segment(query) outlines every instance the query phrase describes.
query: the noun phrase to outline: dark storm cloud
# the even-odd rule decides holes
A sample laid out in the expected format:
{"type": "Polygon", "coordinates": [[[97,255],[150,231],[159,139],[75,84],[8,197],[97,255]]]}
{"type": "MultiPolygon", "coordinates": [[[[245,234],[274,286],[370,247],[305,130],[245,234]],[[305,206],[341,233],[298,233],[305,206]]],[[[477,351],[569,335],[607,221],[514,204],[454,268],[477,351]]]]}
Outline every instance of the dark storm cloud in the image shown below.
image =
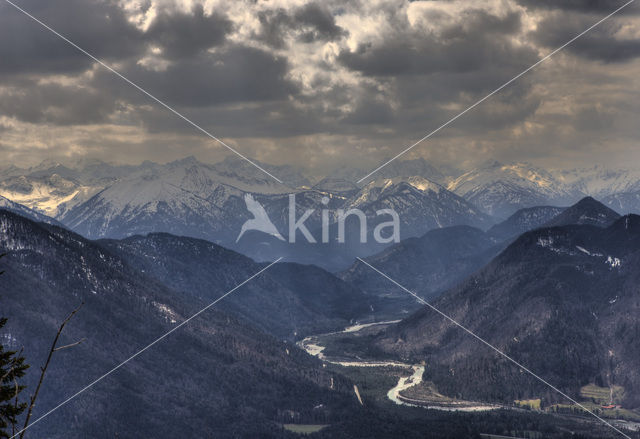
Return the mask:
{"type": "MultiPolygon", "coordinates": [[[[369,123],[387,122],[391,133],[424,134],[437,127],[482,96],[492,91],[538,60],[535,48],[516,44],[512,38],[521,31],[520,13],[513,12],[500,17],[478,10],[470,10],[457,24],[444,26],[437,34],[409,25],[401,20],[396,20],[393,34],[378,42],[360,45],[356,51],[345,50],[339,54],[338,61],[348,68],[378,81],[387,95],[381,100],[365,97],[344,120],[350,123],[369,123]],[[395,101],[397,109],[393,110],[381,103],[395,101]]],[[[483,106],[482,115],[464,117],[447,133],[459,135],[459,130],[475,133],[503,128],[521,121],[534,113],[541,103],[531,93],[531,82],[526,78],[522,78],[483,106]]],[[[429,20],[440,20],[438,14],[430,14],[429,20]]]]}
{"type": "MultiPolygon", "coordinates": [[[[335,128],[317,108],[299,108],[288,102],[263,102],[256,106],[240,106],[236,105],[222,106],[214,106],[184,109],[182,113],[199,125],[211,132],[234,139],[240,139],[248,137],[276,138],[320,133],[335,128]]],[[[170,113],[153,107],[142,107],[136,113],[147,130],[152,133],[164,133],[190,135],[196,134],[192,127],[170,113]]],[[[339,133],[339,128],[334,131],[339,133]]]]}
{"type": "Polygon", "coordinates": [[[275,48],[283,48],[289,34],[293,32],[298,41],[309,43],[317,41],[334,41],[346,36],[348,32],[336,24],[335,18],[327,8],[317,3],[309,3],[296,9],[290,13],[284,9],[262,11],[258,15],[261,25],[261,29],[256,38],[275,48]]]}
{"type": "Polygon", "coordinates": [[[388,124],[394,120],[395,113],[388,101],[371,95],[366,94],[357,101],[354,110],[343,119],[346,123],[358,125],[383,124],[388,124]]]}
{"type": "Polygon", "coordinates": [[[311,42],[319,40],[324,41],[333,41],[347,35],[347,31],[336,25],[334,16],[325,8],[316,3],[308,3],[296,11],[294,17],[303,32],[300,38],[306,42],[311,42]]]}
{"type": "MultiPolygon", "coordinates": [[[[612,12],[626,3],[626,0],[561,0],[518,0],[518,3],[531,9],[562,10],[592,13],[596,13],[605,15],[612,12]]],[[[640,13],[639,8],[627,7],[620,12],[620,14],[636,14],[640,13]]]]}
{"type": "MultiPolygon", "coordinates": [[[[564,43],[622,4],[624,0],[594,1],[516,0],[512,3],[428,1],[418,5],[394,0],[384,2],[311,0],[305,5],[281,9],[267,1],[218,1],[212,13],[208,7],[183,8],[189,2],[167,1],[143,0],[20,0],[20,5],[204,128],[252,152],[285,156],[292,161],[320,160],[325,148],[337,157],[344,148],[392,156],[536,62],[541,54],[564,43]],[[149,14],[133,14],[133,4],[149,14]],[[133,24],[149,23],[144,32],[133,24]],[[535,23],[539,29],[527,33],[535,23]]],[[[79,151],[128,161],[131,145],[136,145],[135,159],[180,156],[183,149],[195,154],[214,143],[177,117],[42,27],[0,0],[0,117],[1,143],[25,156],[42,154],[41,145],[47,143],[47,153],[65,156],[79,151]],[[76,124],[97,124],[77,131],[67,127],[76,124]]],[[[620,130],[620,136],[638,133],[632,117],[637,112],[626,83],[633,80],[632,64],[621,64],[638,56],[638,42],[618,39],[634,32],[629,22],[640,9],[630,6],[621,17],[614,17],[532,72],[528,73],[434,136],[434,154],[452,147],[450,155],[474,155],[472,144],[477,143],[506,156],[507,149],[522,152],[528,146],[541,143],[585,146],[584,137],[595,137],[598,131],[620,130]],[[543,139],[522,139],[530,133],[543,139]]],[[[352,155],[343,160],[363,160],[352,155]]],[[[550,146],[544,153],[554,155],[550,146]]]]}
{"type": "Polygon", "coordinates": [[[261,30],[256,36],[257,39],[262,41],[275,48],[283,48],[285,45],[285,31],[291,27],[291,18],[284,9],[274,10],[262,11],[258,13],[258,18],[261,24],[261,30]]]}
{"type": "Polygon", "coordinates": [[[355,51],[343,50],[337,60],[347,67],[368,76],[424,75],[439,72],[461,72],[477,70],[489,65],[497,64],[507,68],[514,65],[522,66],[536,58],[532,48],[515,46],[507,37],[521,29],[519,13],[511,13],[502,18],[491,15],[483,11],[467,12],[468,17],[459,24],[447,28],[438,36],[414,30],[407,26],[400,26],[394,34],[376,44],[370,43],[361,44],[355,51]]]}
{"type": "MultiPolygon", "coordinates": [[[[624,62],[640,56],[640,39],[617,39],[615,33],[619,28],[615,21],[609,21],[602,24],[571,44],[565,50],[585,58],[607,62],[624,62]]],[[[540,24],[532,36],[537,44],[548,47],[558,47],[577,35],[593,24],[593,17],[560,12],[548,15],[540,24]]]]}
{"type": "MultiPolygon", "coordinates": [[[[111,1],[64,0],[54,8],[47,2],[25,2],[25,8],[95,55],[112,63],[116,62],[121,73],[158,97],[177,107],[203,107],[242,102],[260,102],[283,99],[297,92],[297,85],[287,78],[288,60],[260,49],[226,44],[226,37],[233,29],[228,17],[218,14],[205,14],[201,6],[195,6],[190,12],[163,10],[154,19],[145,34],[129,23],[121,10],[111,1]],[[161,46],[161,57],[171,61],[165,70],[158,71],[146,68],[138,62],[147,52],[148,46],[161,46]],[[205,51],[216,46],[215,54],[205,51]],[[65,7],[69,7],[71,12],[64,14],[65,7]]],[[[0,75],[5,74],[0,85],[0,115],[12,117],[24,122],[63,125],[104,123],[110,120],[116,110],[127,111],[135,124],[137,106],[153,104],[144,96],[110,72],[99,66],[91,76],[79,76],[92,67],[93,61],[18,11],[2,3],[0,10],[0,75]],[[65,74],[70,81],[59,83],[39,82],[52,74],[65,74]]]]}
{"type": "Polygon", "coordinates": [[[50,123],[58,125],[84,124],[105,122],[110,114],[115,110],[116,104],[112,97],[103,93],[80,86],[63,86],[55,84],[43,84],[37,85],[35,83],[28,87],[10,90],[5,93],[0,93],[0,114],[16,118],[23,121],[33,123],[50,123]]]}
{"type": "Polygon", "coordinates": [[[162,11],[152,22],[146,33],[148,38],[163,49],[163,55],[168,58],[176,59],[189,57],[214,46],[219,46],[224,42],[226,37],[232,30],[232,22],[224,15],[215,14],[206,15],[202,5],[195,5],[190,14],[179,11],[162,11]]]}
{"type": "MultiPolygon", "coordinates": [[[[150,70],[138,64],[132,64],[121,72],[133,81],[141,85],[152,94],[172,105],[187,107],[202,107],[241,102],[257,102],[284,99],[298,90],[295,83],[287,79],[288,67],[287,59],[256,48],[236,45],[213,53],[205,53],[173,63],[164,70],[150,70]]],[[[96,75],[93,84],[96,88],[109,91],[113,94],[137,104],[149,104],[148,99],[131,88],[109,72],[101,71],[96,75]]]]}
{"type": "MultiPolygon", "coordinates": [[[[100,58],[122,60],[142,52],[144,48],[143,36],[128,20],[115,1],[61,0],[57,1],[25,0],[20,2],[21,7],[88,51],[100,58]]],[[[91,68],[93,61],[13,7],[5,2],[0,2],[0,75],[15,74],[75,73],[91,68]]]]}
{"type": "MultiPolygon", "coordinates": [[[[439,126],[501,85],[513,78],[514,72],[496,66],[487,67],[483,71],[454,73],[443,72],[426,76],[406,76],[394,81],[394,95],[401,104],[395,119],[402,121],[401,129],[408,132],[425,134],[439,126]]],[[[472,136],[486,131],[501,129],[522,121],[533,115],[541,103],[539,98],[533,91],[532,79],[524,76],[483,103],[482,107],[463,116],[445,130],[444,135],[461,135],[465,133],[472,136]]]]}

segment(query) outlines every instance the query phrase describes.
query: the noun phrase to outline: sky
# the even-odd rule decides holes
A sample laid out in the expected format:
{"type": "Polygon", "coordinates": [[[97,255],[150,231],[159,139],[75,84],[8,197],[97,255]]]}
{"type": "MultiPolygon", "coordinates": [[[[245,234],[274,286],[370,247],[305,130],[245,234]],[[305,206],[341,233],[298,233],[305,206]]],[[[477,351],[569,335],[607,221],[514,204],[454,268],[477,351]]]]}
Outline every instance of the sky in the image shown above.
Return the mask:
{"type": "MultiPolygon", "coordinates": [[[[617,0],[434,0],[430,1],[370,0],[210,0],[11,0],[25,10],[244,155],[267,163],[296,165],[319,172],[341,166],[374,167],[406,148],[623,4],[617,0]]],[[[571,168],[595,165],[632,166],[640,162],[640,3],[631,5],[407,153],[403,158],[424,158],[437,165],[468,169],[490,160],[529,162],[550,168],[571,168]]],[[[94,158],[121,163],[164,162],[191,155],[209,163],[222,159],[229,151],[4,1],[0,0],[0,162],[31,166],[45,159],[64,160],[94,158]]]]}

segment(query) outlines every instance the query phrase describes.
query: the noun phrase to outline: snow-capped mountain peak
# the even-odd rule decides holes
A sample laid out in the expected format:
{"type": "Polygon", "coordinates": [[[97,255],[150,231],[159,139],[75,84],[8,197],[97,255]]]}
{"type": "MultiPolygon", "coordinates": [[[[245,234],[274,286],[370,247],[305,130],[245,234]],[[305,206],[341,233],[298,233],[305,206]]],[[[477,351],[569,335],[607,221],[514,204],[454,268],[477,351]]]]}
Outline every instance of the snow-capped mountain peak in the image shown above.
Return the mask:
{"type": "Polygon", "coordinates": [[[515,163],[505,164],[498,162],[492,162],[482,167],[470,171],[455,179],[448,185],[448,189],[470,201],[491,214],[505,218],[521,208],[547,204],[566,204],[573,200],[573,194],[568,190],[549,172],[526,163],[515,163]]]}

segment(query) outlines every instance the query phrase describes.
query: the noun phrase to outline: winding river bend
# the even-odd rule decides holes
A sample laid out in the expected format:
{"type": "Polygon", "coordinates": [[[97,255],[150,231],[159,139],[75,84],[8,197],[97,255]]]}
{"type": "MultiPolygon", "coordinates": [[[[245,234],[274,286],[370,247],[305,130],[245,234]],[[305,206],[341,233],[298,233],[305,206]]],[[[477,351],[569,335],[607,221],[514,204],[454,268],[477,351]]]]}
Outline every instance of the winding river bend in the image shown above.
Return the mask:
{"type": "MultiPolygon", "coordinates": [[[[371,328],[375,326],[384,326],[399,322],[395,320],[375,323],[353,325],[341,331],[330,333],[310,336],[298,342],[299,346],[311,355],[316,356],[324,362],[349,367],[381,367],[390,366],[404,368],[413,372],[410,376],[400,377],[395,386],[388,390],[386,397],[395,404],[426,409],[454,412],[478,412],[489,411],[504,408],[512,409],[514,407],[466,401],[450,401],[445,404],[433,401],[413,399],[400,393],[421,383],[426,366],[421,364],[411,364],[390,360],[371,360],[351,359],[347,360],[328,357],[323,352],[325,348],[321,341],[323,337],[341,334],[355,333],[367,328],[371,328]]],[[[640,423],[632,422],[620,419],[612,419],[611,421],[616,427],[634,431],[640,431],[640,423]]],[[[354,384],[354,390],[361,404],[363,403],[357,388],[354,384]]]]}
{"type": "Polygon", "coordinates": [[[481,404],[470,404],[462,402],[456,402],[445,405],[429,403],[425,401],[411,399],[401,395],[401,392],[421,383],[423,374],[425,370],[425,366],[421,364],[412,364],[389,360],[341,360],[328,357],[324,355],[325,346],[321,345],[320,338],[328,336],[353,333],[376,326],[384,326],[399,322],[397,320],[374,323],[353,325],[341,331],[307,337],[297,344],[311,355],[315,356],[327,363],[335,364],[347,367],[384,367],[388,366],[404,368],[412,371],[412,375],[399,378],[397,384],[387,392],[387,398],[396,404],[401,405],[447,411],[462,411],[466,412],[487,411],[502,408],[498,405],[481,404]]]}

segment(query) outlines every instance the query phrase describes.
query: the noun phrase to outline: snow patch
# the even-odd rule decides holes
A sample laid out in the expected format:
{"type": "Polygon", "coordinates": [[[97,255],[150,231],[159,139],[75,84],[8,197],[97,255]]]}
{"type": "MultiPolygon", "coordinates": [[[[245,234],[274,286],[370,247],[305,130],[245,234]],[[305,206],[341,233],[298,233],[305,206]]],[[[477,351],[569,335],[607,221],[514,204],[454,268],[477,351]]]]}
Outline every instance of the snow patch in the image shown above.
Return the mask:
{"type": "Polygon", "coordinates": [[[168,321],[173,324],[177,322],[177,319],[178,315],[168,306],[164,304],[157,302],[153,301],[152,303],[154,307],[160,311],[165,317],[168,321]]]}
{"type": "Polygon", "coordinates": [[[606,262],[610,267],[615,268],[619,268],[621,265],[622,261],[618,258],[610,256],[608,256],[606,262]]]}

